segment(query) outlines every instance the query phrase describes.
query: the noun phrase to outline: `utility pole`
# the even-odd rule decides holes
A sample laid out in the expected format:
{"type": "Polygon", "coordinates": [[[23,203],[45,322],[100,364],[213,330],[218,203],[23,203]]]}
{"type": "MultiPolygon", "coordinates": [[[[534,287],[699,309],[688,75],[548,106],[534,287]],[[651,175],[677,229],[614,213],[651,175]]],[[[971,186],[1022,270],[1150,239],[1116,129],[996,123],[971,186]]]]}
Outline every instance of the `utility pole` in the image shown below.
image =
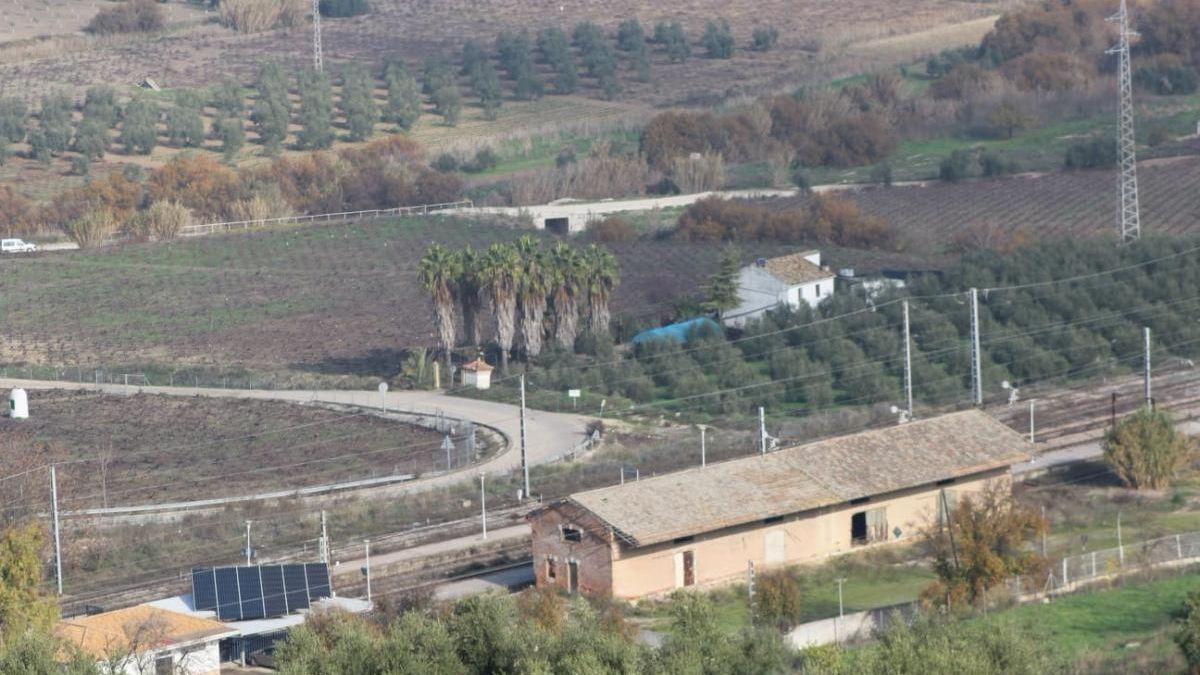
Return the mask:
{"type": "Polygon", "coordinates": [[[60,597],[63,593],[62,566],[62,560],[57,491],[56,467],[51,464],[50,471],[52,494],[52,505],[53,523],[55,547],[55,558],[57,591],[60,597]]]}
{"type": "Polygon", "coordinates": [[[252,562],[251,535],[250,537],[251,529],[251,520],[245,520],[246,528],[246,546],[245,550],[246,558],[246,566],[251,566],[252,562]]]}
{"type": "Polygon", "coordinates": [[[1122,568],[1124,565],[1124,554],[1121,524],[1121,511],[1118,509],[1117,516],[1116,527],[1117,533],[1119,556],[1119,563],[1122,568]]]}
{"type": "Polygon", "coordinates": [[[1119,58],[1118,70],[1119,80],[1118,149],[1120,166],[1119,181],[1119,224],[1122,243],[1133,241],[1140,237],[1140,215],[1136,166],[1136,143],[1134,129],[1134,115],[1131,68],[1130,39],[1139,35],[1130,29],[1127,0],[1121,0],[1119,12],[1105,20],[1119,25],[1119,42],[1116,46],[1107,50],[1106,54],[1117,54],[1119,58]]]}
{"type": "Polygon", "coordinates": [[[313,41],[313,67],[316,72],[321,72],[323,69],[323,47],[322,42],[321,19],[319,4],[319,0],[312,0],[313,41]]]}
{"type": "Polygon", "coordinates": [[[1152,406],[1151,373],[1151,331],[1149,327],[1144,327],[1143,331],[1144,337],[1144,393],[1145,403],[1147,407],[1152,406]]]}
{"type": "Polygon", "coordinates": [[[327,531],[327,524],[326,513],[323,509],[320,514],[321,533],[319,543],[319,554],[321,563],[329,564],[329,555],[327,531]]]}
{"type": "Polygon", "coordinates": [[[1035,400],[1031,399],[1029,402],[1029,441],[1031,444],[1035,444],[1035,400]]]}
{"type": "Polygon", "coordinates": [[[904,368],[904,380],[906,400],[906,406],[907,416],[909,420],[913,419],[912,367],[911,354],[911,340],[910,325],[909,304],[907,298],[902,302],[903,316],[904,354],[905,359],[904,368]]]}
{"type": "Polygon", "coordinates": [[[487,536],[486,502],[485,483],[485,474],[481,472],[480,477],[481,503],[481,514],[482,534],[482,538],[486,540],[487,536]]]}
{"type": "Polygon", "coordinates": [[[525,376],[523,373],[520,377],[520,453],[523,476],[523,493],[526,499],[530,498],[530,493],[529,470],[527,459],[526,432],[526,405],[525,382],[525,376]]]}
{"type": "Polygon", "coordinates": [[[364,539],[365,555],[365,561],[366,565],[365,569],[367,602],[371,602],[372,597],[371,586],[370,559],[370,539],[364,539]]]}
{"type": "Polygon", "coordinates": [[[839,611],[838,620],[835,629],[835,642],[840,643],[840,626],[844,618],[843,589],[843,585],[847,579],[845,578],[837,578],[836,581],[838,585],[838,595],[839,611]]]}
{"type": "Polygon", "coordinates": [[[767,442],[768,436],[765,427],[765,410],[763,406],[758,407],[760,427],[760,454],[765,455],[767,451],[767,442]]]}
{"type": "Polygon", "coordinates": [[[981,368],[980,331],[978,313],[978,292],[977,288],[970,288],[971,313],[970,318],[972,361],[972,380],[974,404],[980,407],[983,402],[981,368]]]}
{"type": "Polygon", "coordinates": [[[706,466],[706,432],[707,426],[703,424],[698,425],[700,432],[701,465],[702,468],[706,466]]]}

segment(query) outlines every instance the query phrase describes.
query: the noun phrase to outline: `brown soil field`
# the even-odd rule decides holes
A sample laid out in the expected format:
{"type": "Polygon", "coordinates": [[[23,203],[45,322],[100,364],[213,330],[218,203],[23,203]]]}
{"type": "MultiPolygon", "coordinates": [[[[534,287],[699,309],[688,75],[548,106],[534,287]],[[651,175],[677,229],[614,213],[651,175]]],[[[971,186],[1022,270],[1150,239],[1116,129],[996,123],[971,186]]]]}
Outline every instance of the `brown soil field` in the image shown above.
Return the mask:
{"type": "MultiPolygon", "coordinates": [[[[897,186],[838,193],[855,201],[865,213],[880,216],[896,229],[903,250],[935,259],[965,248],[986,247],[1004,248],[1016,242],[1045,238],[1115,235],[1117,214],[1116,173],[1111,171],[1080,171],[956,183],[932,183],[925,187],[897,186]]],[[[1200,157],[1189,156],[1139,162],[1139,181],[1142,235],[1200,235],[1200,208],[1195,197],[1200,188],[1200,157]]],[[[771,201],[774,208],[796,208],[807,201],[803,198],[771,201]]]]}
{"type": "MultiPolygon", "coordinates": [[[[198,397],[99,394],[94,392],[30,391],[30,419],[0,418],[0,437],[27,439],[34,443],[16,443],[25,454],[32,447],[56,446],[67,461],[59,465],[62,509],[139,504],[238,495],[401,473],[416,473],[445,467],[445,453],[440,449],[441,433],[351,410],[335,410],[314,405],[198,397]]],[[[40,464],[37,457],[25,459],[40,464]]]]}
{"type": "MultiPolygon", "coordinates": [[[[205,237],[162,244],[134,244],[88,251],[0,259],[0,364],[50,364],[90,372],[90,368],[135,364],[168,364],[180,370],[242,368],[293,374],[396,375],[408,349],[435,344],[431,304],[416,275],[418,259],[434,240],[452,248],[512,240],[528,232],[477,221],[431,218],[325,225],[205,237]]],[[[721,247],[705,243],[645,240],[610,245],[619,260],[622,280],[614,300],[614,310],[652,325],[669,315],[678,297],[696,294],[716,267],[721,247]]],[[[794,251],[797,247],[773,244],[743,246],[746,258],[794,251]]]]}

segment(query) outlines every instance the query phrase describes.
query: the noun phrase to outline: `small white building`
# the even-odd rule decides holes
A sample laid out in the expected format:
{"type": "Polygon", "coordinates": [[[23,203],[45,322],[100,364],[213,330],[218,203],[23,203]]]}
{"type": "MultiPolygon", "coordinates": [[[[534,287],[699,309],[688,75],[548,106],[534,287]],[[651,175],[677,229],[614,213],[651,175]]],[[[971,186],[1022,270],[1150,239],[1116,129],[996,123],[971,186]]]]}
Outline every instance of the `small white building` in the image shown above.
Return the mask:
{"type": "Polygon", "coordinates": [[[237,630],[215,620],[145,605],[60,621],[56,632],[57,636],[75,645],[84,653],[96,659],[102,672],[113,675],[140,675],[146,673],[165,673],[173,675],[215,675],[221,672],[219,649],[220,640],[238,635],[237,630]]]}
{"type": "Polygon", "coordinates": [[[465,364],[461,367],[462,377],[462,382],[464,386],[472,386],[481,390],[490,388],[490,378],[494,368],[481,358],[480,358],[465,364]]]}
{"type": "Polygon", "coordinates": [[[821,266],[820,251],[811,250],[769,259],[760,258],[752,264],[741,269],[738,279],[740,304],[723,315],[724,325],[741,328],[749,321],[760,317],[767,311],[783,305],[798,308],[804,303],[813,308],[834,293],[835,273],[821,266]]]}

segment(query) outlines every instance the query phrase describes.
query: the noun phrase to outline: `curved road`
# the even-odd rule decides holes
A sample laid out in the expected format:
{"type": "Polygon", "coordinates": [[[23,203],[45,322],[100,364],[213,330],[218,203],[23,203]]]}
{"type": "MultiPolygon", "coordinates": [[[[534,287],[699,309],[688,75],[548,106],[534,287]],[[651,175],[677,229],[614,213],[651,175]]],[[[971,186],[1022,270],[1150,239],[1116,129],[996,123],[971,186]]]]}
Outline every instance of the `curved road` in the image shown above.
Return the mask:
{"type": "MultiPolygon", "coordinates": [[[[429,489],[459,483],[466,477],[480,473],[501,474],[520,468],[519,438],[520,434],[519,407],[509,404],[448,396],[437,392],[398,391],[381,394],[376,391],[330,390],[260,390],[151,386],[134,386],[0,378],[0,389],[22,388],[33,389],[86,390],[118,394],[142,393],[178,396],[201,396],[298,402],[325,402],[379,409],[382,401],[388,411],[398,411],[460,418],[498,429],[510,439],[508,448],[485,462],[428,478],[383,486],[365,487],[355,490],[375,495],[429,489]]],[[[556,460],[573,449],[585,439],[587,418],[583,416],[526,409],[526,432],[528,459],[531,466],[556,460]]],[[[162,510],[170,510],[172,506],[162,505],[162,510]]],[[[30,415],[38,414],[35,406],[30,415]]]]}

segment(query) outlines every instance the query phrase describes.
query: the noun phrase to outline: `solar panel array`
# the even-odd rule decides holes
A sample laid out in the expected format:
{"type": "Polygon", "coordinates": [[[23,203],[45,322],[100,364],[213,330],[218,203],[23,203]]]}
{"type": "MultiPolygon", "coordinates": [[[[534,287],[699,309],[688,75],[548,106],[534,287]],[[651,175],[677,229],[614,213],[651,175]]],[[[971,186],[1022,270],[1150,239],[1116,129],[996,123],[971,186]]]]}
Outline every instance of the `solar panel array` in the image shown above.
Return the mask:
{"type": "Polygon", "coordinates": [[[330,597],[331,590],[328,566],[323,563],[291,564],[206,568],[194,568],[192,572],[193,601],[196,611],[215,611],[219,620],[236,621],[277,617],[308,607],[314,600],[330,597]]]}

